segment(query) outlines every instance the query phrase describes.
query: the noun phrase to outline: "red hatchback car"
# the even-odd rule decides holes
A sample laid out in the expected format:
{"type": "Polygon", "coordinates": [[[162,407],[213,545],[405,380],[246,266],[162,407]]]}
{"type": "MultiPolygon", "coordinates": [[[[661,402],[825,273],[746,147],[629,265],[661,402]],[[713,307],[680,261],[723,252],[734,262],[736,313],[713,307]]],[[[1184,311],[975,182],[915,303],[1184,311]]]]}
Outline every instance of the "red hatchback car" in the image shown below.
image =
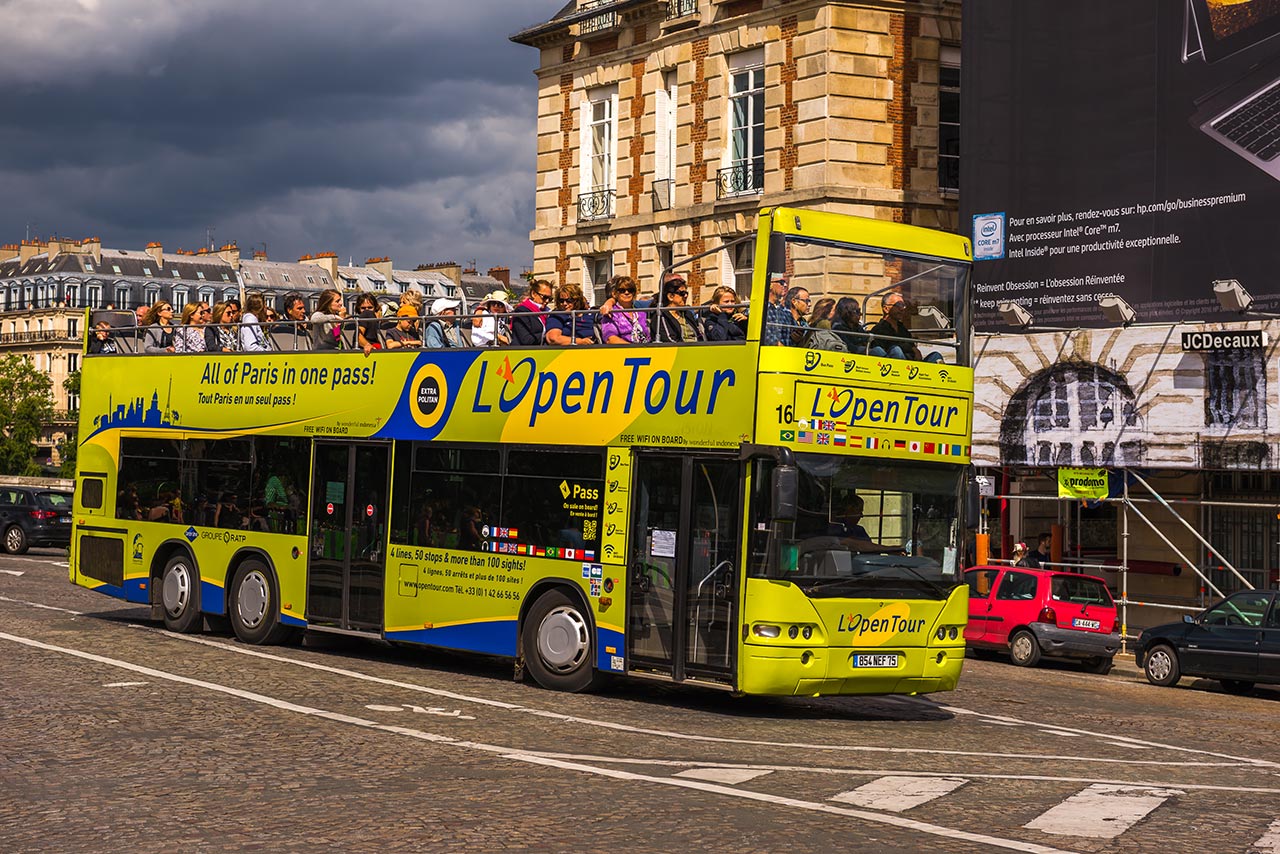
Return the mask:
{"type": "Polygon", "coordinates": [[[1105,674],[1111,669],[1113,658],[1120,647],[1120,637],[1116,629],[1117,614],[1115,604],[1103,579],[1074,573],[1016,567],[979,566],[965,572],[970,594],[968,624],[965,630],[966,643],[975,650],[1008,650],[1014,665],[1033,666],[1043,657],[1078,660],[1090,671],[1105,674]]]}

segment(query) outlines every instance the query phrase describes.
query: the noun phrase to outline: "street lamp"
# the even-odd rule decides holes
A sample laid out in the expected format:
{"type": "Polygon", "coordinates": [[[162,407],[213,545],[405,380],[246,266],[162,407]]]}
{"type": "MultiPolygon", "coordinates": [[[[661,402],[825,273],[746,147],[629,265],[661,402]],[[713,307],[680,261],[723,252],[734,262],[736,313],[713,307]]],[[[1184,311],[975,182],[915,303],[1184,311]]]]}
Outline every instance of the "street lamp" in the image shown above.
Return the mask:
{"type": "Polygon", "coordinates": [[[1099,298],[1097,303],[1107,321],[1127,327],[1133,323],[1136,317],[1134,309],[1121,297],[1114,295],[1107,295],[1099,298]]]}
{"type": "Polygon", "coordinates": [[[1213,284],[1214,294],[1223,310],[1241,313],[1248,312],[1253,302],[1253,298],[1243,287],[1238,280],[1231,279],[1215,280],[1213,284]]]}

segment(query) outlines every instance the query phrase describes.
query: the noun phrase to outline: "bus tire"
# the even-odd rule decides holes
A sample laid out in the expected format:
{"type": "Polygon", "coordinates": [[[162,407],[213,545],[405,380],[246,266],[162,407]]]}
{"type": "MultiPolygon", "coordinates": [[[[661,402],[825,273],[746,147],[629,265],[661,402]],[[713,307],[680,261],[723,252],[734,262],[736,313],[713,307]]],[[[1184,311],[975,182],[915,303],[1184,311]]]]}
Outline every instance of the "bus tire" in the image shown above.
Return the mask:
{"type": "Polygon", "coordinates": [[[161,572],[160,583],[164,623],[167,629],[176,633],[195,633],[201,630],[203,623],[200,607],[200,580],[199,573],[191,556],[180,551],[168,560],[161,572]]]}
{"type": "Polygon", "coordinates": [[[278,586],[273,572],[260,560],[251,559],[244,562],[235,572],[228,604],[228,615],[235,635],[242,642],[255,645],[273,645],[283,643],[293,634],[293,630],[280,622],[278,586]]]}
{"type": "Polygon", "coordinates": [[[559,590],[550,590],[539,597],[526,615],[522,627],[522,643],[525,665],[535,681],[547,689],[574,692],[585,691],[595,683],[597,674],[594,668],[594,640],[590,619],[577,601],[559,590]]]}

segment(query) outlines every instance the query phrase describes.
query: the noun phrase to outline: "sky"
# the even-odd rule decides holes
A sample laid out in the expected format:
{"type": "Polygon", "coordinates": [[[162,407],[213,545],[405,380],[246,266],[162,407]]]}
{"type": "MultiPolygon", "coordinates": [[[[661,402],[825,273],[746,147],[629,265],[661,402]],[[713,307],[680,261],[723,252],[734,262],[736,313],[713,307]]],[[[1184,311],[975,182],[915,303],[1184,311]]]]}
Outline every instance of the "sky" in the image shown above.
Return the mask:
{"type": "Polygon", "coordinates": [[[445,261],[522,271],[532,263],[537,50],[510,42],[509,35],[555,16],[565,0],[151,0],[0,0],[0,186],[0,243],[15,243],[26,237],[100,237],[111,248],[138,249],[157,240],[169,251],[209,245],[236,242],[244,253],[265,247],[270,259],[293,261],[303,254],[334,251],[343,262],[389,255],[398,269],[445,261]]]}

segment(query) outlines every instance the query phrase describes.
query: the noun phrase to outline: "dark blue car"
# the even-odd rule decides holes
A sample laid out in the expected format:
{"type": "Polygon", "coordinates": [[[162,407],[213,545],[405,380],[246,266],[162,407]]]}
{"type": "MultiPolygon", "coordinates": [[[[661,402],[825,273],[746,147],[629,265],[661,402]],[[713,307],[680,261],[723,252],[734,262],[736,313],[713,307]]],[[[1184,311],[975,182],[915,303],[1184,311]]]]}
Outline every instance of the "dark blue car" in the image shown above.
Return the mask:
{"type": "Polygon", "coordinates": [[[1195,616],[1185,616],[1182,621],[1149,628],[1142,632],[1135,647],[1136,661],[1153,685],[1174,686],[1183,675],[1220,680],[1225,690],[1234,693],[1247,693],[1258,683],[1280,683],[1280,601],[1275,590],[1251,590],[1237,593],[1195,616]]]}
{"type": "Polygon", "coordinates": [[[32,546],[46,546],[67,547],[70,543],[72,498],[71,493],[28,487],[6,487],[0,487],[0,545],[8,554],[23,554],[32,546]]]}

